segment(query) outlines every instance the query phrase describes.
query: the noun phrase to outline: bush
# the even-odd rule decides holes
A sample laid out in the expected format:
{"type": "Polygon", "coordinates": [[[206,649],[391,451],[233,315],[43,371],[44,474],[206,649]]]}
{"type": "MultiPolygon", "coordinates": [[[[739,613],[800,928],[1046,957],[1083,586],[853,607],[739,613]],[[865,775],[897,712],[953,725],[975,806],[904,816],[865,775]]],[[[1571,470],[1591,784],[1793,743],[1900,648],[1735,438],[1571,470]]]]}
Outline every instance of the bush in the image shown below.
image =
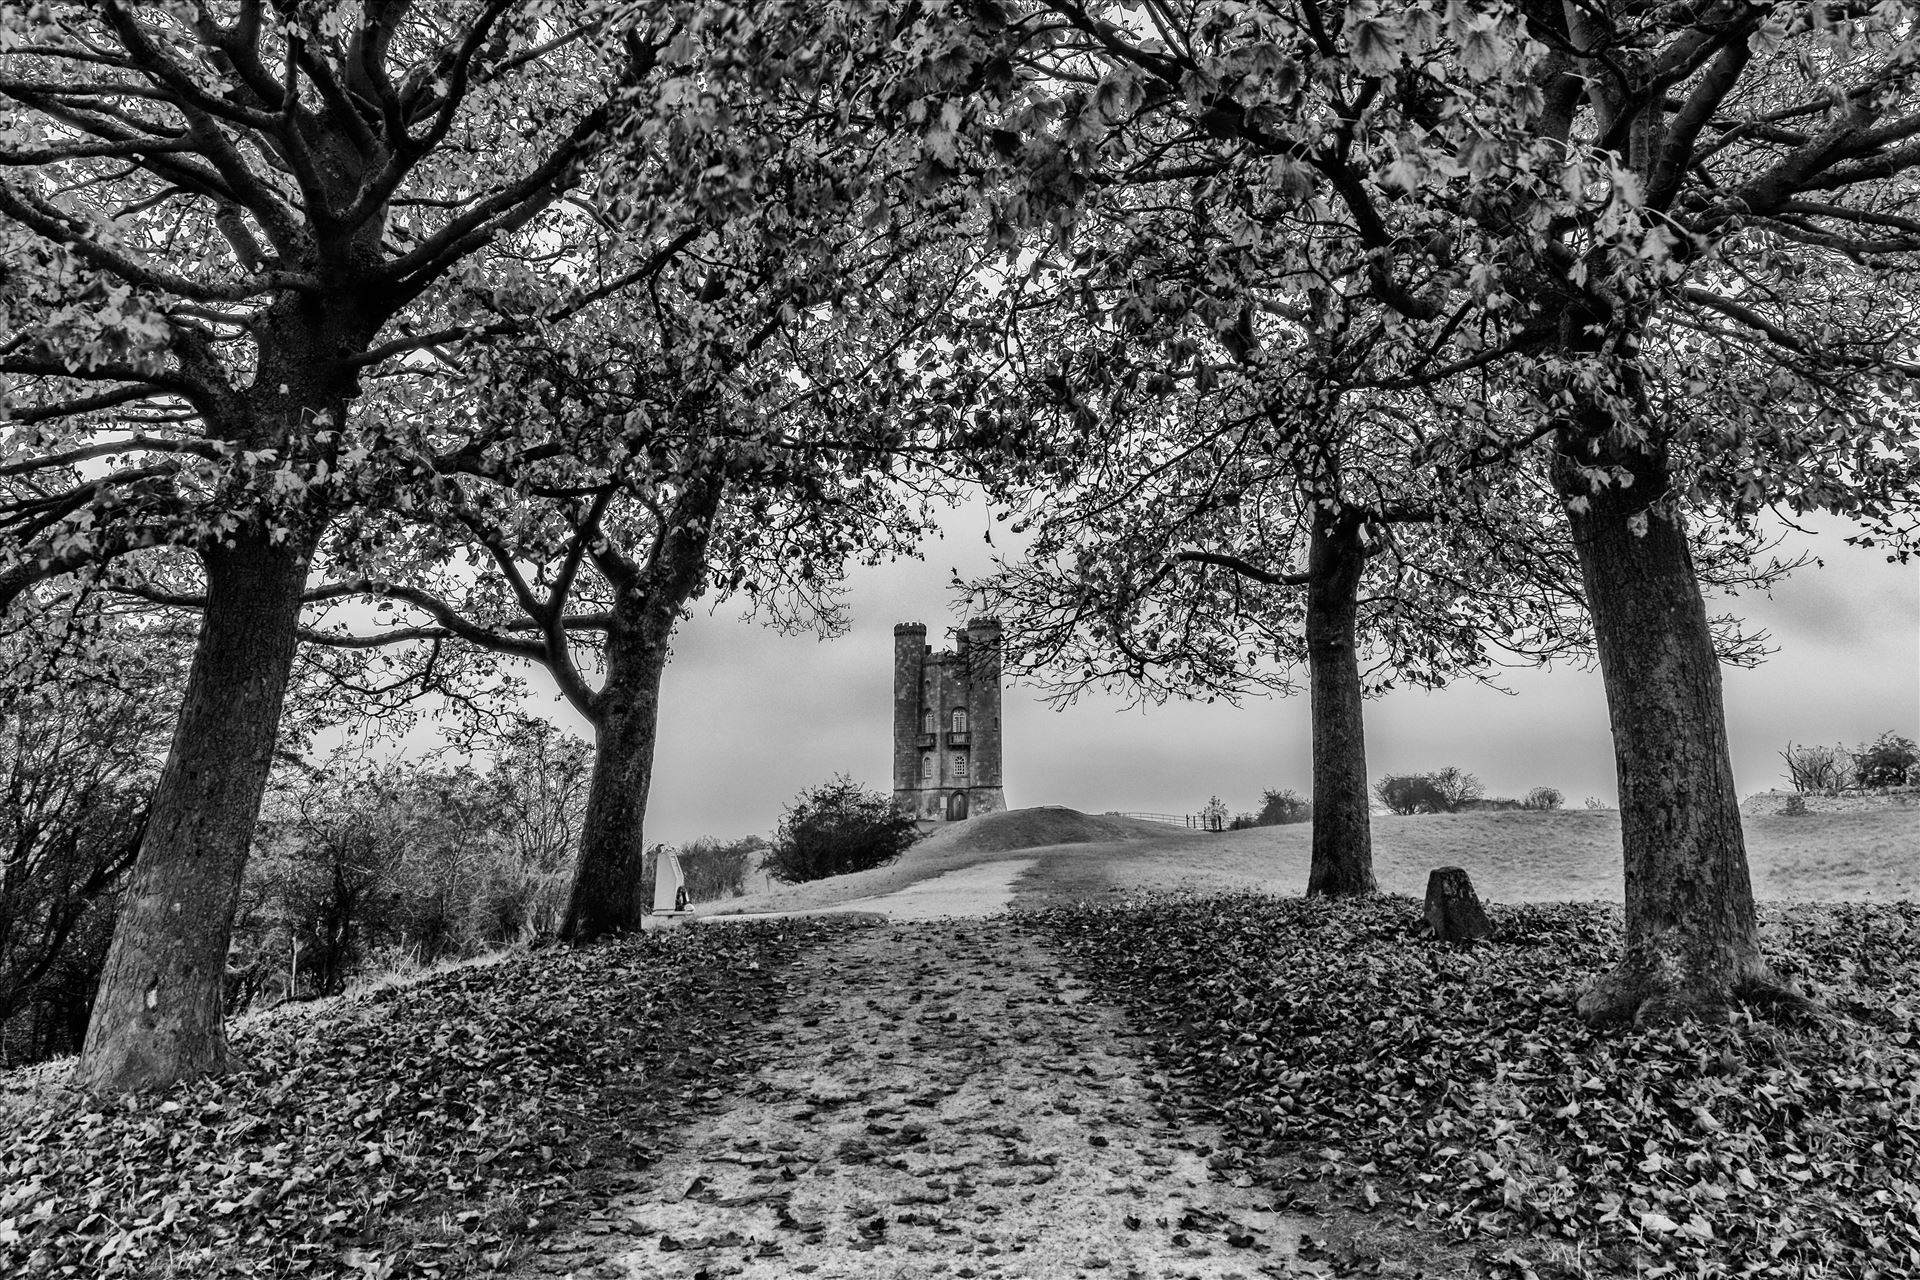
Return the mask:
{"type": "Polygon", "coordinates": [[[1910,771],[1920,760],[1920,749],[1912,739],[1887,732],[1871,743],[1860,746],[1853,753],[1853,779],[1857,785],[1865,787],[1883,787],[1904,785],[1910,771]]]}
{"type": "Polygon", "coordinates": [[[1781,811],[1784,816],[1805,816],[1809,811],[1803,795],[1796,793],[1787,797],[1781,811]]]}
{"type": "Polygon", "coordinates": [[[1459,812],[1484,795],[1483,785],[1474,775],[1450,766],[1427,775],[1447,812],[1459,812]]]}
{"type": "MultiPolygon", "coordinates": [[[[692,902],[707,902],[730,896],[737,897],[745,894],[747,873],[755,855],[764,855],[770,845],[760,836],[749,836],[729,843],[702,836],[678,849],[688,899],[692,902]]],[[[654,869],[660,852],[666,846],[655,846],[648,850],[643,876],[646,900],[652,902],[654,869]]]]}
{"type": "Polygon", "coordinates": [[[1780,755],[1787,766],[1787,778],[1796,792],[1836,790],[1846,785],[1854,773],[1853,754],[1840,746],[1796,745],[1791,743],[1780,755]]]}
{"type": "Polygon", "coordinates": [[[1230,811],[1227,805],[1217,795],[1211,797],[1200,813],[1201,829],[1214,832],[1224,831],[1229,828],[1230,811]]]}
{"type": "Polygon", "coordinates": [[[1404,815],[1423,813],[1457,813],[1473,806],[1484,794],[1484,788],[1476,776],[1450,766],[1430,773],[1406,775],[1388,775],[1375,785],[1375,795],[1391,812],[1404,815]]]}
{"type": "Polygon", "coordinates": [[[1300,796],[1291,789],[1280,790],[1268,790],[1263,793],[1263,804],[1255,819],[1255,825],[1287,825],[1311,821],[1312,807],[1310,801],[1300,796]]]}
{"type": "Polygon", "coordinates": [[[785,883],[798,883],[875,868],[895,860],[919,837],[914,818],[898,810],[889,797],[866,791],[843,774],[800,795],[786,811],[761,867],[785,883]]]}
{"type": "Polygon", "coordinates": [[[1564,799],[1563,793],[1553,787],[1537,787],[1528,792],[1523,802],[1525,809],[1548,811],[1560,808],[1564,799]]]}
{"type": "Polygon", "coordinates": [[[1401,815],[1441,812],[1445,806],[1429,775],[1421,774],[1388,775],[1375,784],[1375,795],[1390,812],[1401,815]]]}

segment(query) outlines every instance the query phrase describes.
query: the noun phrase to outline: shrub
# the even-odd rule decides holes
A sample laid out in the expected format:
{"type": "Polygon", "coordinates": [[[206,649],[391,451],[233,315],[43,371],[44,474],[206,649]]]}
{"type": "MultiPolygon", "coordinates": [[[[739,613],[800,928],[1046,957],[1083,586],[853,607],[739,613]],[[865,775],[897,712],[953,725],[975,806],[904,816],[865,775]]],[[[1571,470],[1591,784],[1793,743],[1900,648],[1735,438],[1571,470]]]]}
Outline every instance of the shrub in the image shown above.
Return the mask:
{"type": "Polygon", "coordinates": [[[1484,788],[1476,776],[1450,766],[1428,775],[1436,793],[1440,798],[1445,812],[1459,812],[1484,795],[1484,788]]]}
{"type": "Polygon", "coordinates": [[[1292,790],[1264,790],[1262,807],[1254,819],[1254,825],[1285,825],[1311,821],[1312,804],[1292,790]]]}
{"type": "Polygon", "coordinates": [[[1535,810],[1547,811],[1559,809],[1564,799],[1563,793],[1553,787],[1536,787],[1528,792],[1523,802],[1525,808],[1535,810]]]}
{"type": "Polygon", "coordinates": [[[775,878],[792,884],[870,869],[894,861],[919,837],[914,818],[898,810],[889,797],[866,791],[843,774],[800,794],[786,810],[774,839],[760,865],[775,878]]]}
{"type": "Polygon", "coordinates": [[[1847,784],[1854,772],[1853,755],[1842,746],[1796,745],[1791,743],[1780,754],[1787,767],[1787,778],[1795,791],[1801,792],[1839,789],[1847,784]]]}
{"type": "Polygon", "coordinates": [[[1375,795],[1391,813],[1406,815],[1444,811],[1445,803],[1434,786],[1430,774],[1409,774],[1405,775],[1388,775],[1375,784],[1375,795]]]}
{"type": "Polygon", "coordinates": [[[1456,813],[1473,806],[1484,794],[1484,788],[1476,776],[1450,766],[1427,774],[1389,775],[1375,785],[1375,795],[1393,813],[1407,815],[1421,813],[1456,813]]]}
{"type": "Polygon", "coordinates": [[[1201,811],[1200,817],[1202,829],[1217,832],[1228,829],[1230,814],[1228,806],[1217,795],[1211,797],[1201,811]]]}
{"type": "Polygon", "coordinates": [[[701,838],[684,845],[679,851],[689,899],[695,902],[711,901],[726,896],[742,896],[746,891],[746,877],[754,855],[763,855],[769,847],[767,841],[756,835],[725,843],[711,838],[701,838]]]}
{"type": "Polygon", "coordinates": [[[1920,759],[1920,749],[1912,739],[1887,732],[1874,741],[1856,748],[1853,754],[1853,779],[1857,785],[1868,787],[1898,786],[1904,783],[1910,770],[1920,759]]]}
{"type": "Polygon", "coordinates": [[[1803,795],[1796,793],[1787,797],[1781,811],[1784,816],[1805,816],[1809,811],[1803,795]]]}

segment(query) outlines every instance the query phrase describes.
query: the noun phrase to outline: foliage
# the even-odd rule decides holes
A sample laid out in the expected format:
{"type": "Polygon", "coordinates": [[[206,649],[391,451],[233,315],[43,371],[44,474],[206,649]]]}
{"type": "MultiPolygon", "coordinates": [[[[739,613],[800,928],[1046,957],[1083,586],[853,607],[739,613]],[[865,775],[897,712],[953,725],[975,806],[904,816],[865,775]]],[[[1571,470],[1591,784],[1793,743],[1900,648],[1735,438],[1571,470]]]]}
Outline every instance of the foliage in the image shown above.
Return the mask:
{"type": "Polygon", "coordinates": [[[1231,816],[1231,811],[1225,802],[1216,795],[1211,797],[1201,810],[1199,815],[1201,828],[1208,831],[1221,831],[1227,829],[1231,816]]]}
{"type": "Polygon", "coordinates": [[[1310,822],[1312,817],[1312,803],[1292,789],[1270,789],[1263,792],[1262,805],[1257,813],[1237,814],[1230,825],[1233,830],[1310,822]]]}
{"type": "Polygon", "coordinates": [[[114,900],[145,827],[149,795],[158,774],[183,674],[188,637],[162,621],[126,617],[108,607],[98,593],[80,591],[64,597],[37,596],[34,613],[0,644],[0,889],[0,1064],[78,1050],[114,919],[114,900]]]}
{"type": "Polygon", "coordinates": [[[1808,814],[1809,810],[1803,794],[1797,792],[1787,797],[1781,808],[1781,813],[1785,816],[1804,816],[1808,814]]]}
{"type": "Polygon", "coordinates": [[[584,806],[589,761],[586,746],[541,723],[519,725],[494,744],[496,755],[489,771],[402,761],[373,762],[345,747],[316,763],[296,762],[281,771],[269,796],[243,886],[229,981],[229,1003],[241,1008],[260,996],[336,995],[370,965],[422,966],[553,933],[564,897],[566,874],[584,806]]]}
{"type": "Polygon", "coordinates": [[[1852,754],[1844,746],[1798,745],[1791,743],[1780,754],[1787,767],[1787,777],[1795,792],[1834,790],[1845,786],[1855,773],[1852,754]]]}
{"type": "Polygon", "coordinates": [[[1904,785],[1913,766],[1920,763],[1920,748],[1914,740],[1888,731],[1872,742],[1857,747],[1852,754],[1853,781],[1862,787],[1883,787],[1904,785]]]}
{"type": "Polygon", "coordinates": [[[1598,1035],[1574,1016],[1564,977],[1602,968],[1619,939],[1618,911],[1591,906],[1490,907],[1497,940],[1468,954],[1416,942],[1419,903],[1402,899],[1337,902],[1251,896],[1156,899],[1052,909],[1025,918],[1066,952],[1082,979],[1151,1028],[1163,1087],[1181,1109],[1225,1124],[1234,1144],[1215,1163],[1274,1157],[1302,1195],[1361,1212],[1389,1211],[1476,1245],[1494,1273],[1580,1276],[1668,1271],[1718,1280],[1735,1276],[1832,1277],[1894,1274],[1920,1263],[1920,1203],[1904,1193],[1920,1163],[1920,964],[1920,906],[1898,904],[1797,907],[1773,926],[1782,965],[1847,1016],[1778,1024],[1747,1008],[1732,1021],[1598,1035]]]}
{"type": "Polygon", "coordinates": [[[699,1098],[745,1065],[715,1048],[772,1011],[778,973],[804,947],[838,932],[832,924],[781,922],[650,935],[579,952],[563,950],[453,971],[304,1017],[268,1016],[235,1029],[240,1071],[155,1094],[101,1100],[65,1092],[10,1120],[0,1173],[0,1273],[76,1273],[99,1277],[243,1277],[305,1273],[375,1275],[402,1280],[499,1270],[619,1172],[656,1157],[660,1139],[686,1123],[699,1098]]]}
{"type": "Polygon", "coordinates": [[[1549,811],[1559,809],[1564,801],[1564,794],[1554,787],[1541,786],[1529,791],[1522,802],[1523,807],[1532,810],[1549,811]]]}
{"type": "MultiPolygon", "coordinates": [[[[1456,813],[1474,806],[1484,794],[1484,788],[1475,776],[1453,766],[1424,774],[1388,775],[1375,784],[1375,795],[1391,812],[1403,815],[1426,813],[1456,813]]],[[[1517,808],[1517,802],[1506,801],[1498,803],[1517,808]]]]}
{"type": "MultiPolygon", "coordinates": [[[[764,858],[771,847],[766,840],[756,835],[725,842],[709,837],[702,837],[678,848],[688,899],[692,902],[714,901],[727,896],[743,896],[746,891],[746,878],[751,867],[764,858]]],[[[653,902],[655,869],[661,855],[670,849],[662,844],[647,849],[644,875],[646,901],[653,902]]]]}
{"type": "Polygon", "coordinates": [[[1484,788],[1478,778],[1453,766],[1448,766],[1428,775],[1436,793],[1440,799],[1446,812],[1458,812],[1484,795],[1484,788]]]}
{"type": "Polygon", "coordinates": [[[895,861],[919,836],[913,817],[898,810],[890,797],[865,790],[846,775],[836,775],[832,780],[801,792],[785,811],[774,838],[760,865],[776,879],[791,884],[871,869],[895,861]]]}
{"type": "Polygon", "coordinates": [[[1390,775],[1379,780],[1374,787],[1375,796],[1392,813],[1402,816],[1443,811],[1443,804],[1429,774],[1390,775]]]}
{"type": "Polygon", "coordinates": [[[1311,821],[1312,803],[1291,789],[1264,790],[1261,810],[1257,815],[1257,825],[1284,825],[1311,821]]]}

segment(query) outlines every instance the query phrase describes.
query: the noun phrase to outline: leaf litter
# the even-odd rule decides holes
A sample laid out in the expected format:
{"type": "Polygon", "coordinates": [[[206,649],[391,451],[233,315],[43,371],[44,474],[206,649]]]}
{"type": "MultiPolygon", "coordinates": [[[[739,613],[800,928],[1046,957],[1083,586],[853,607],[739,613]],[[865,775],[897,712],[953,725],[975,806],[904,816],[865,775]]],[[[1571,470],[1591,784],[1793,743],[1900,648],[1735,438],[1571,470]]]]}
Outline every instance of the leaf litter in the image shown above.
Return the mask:
{"type": "Polygon", "coordinates": [[[1462,951],[1418,938],[1419,903],[1394,897],[1338,903],[1247,894],[1220,897],[1150,896],[1111,905],[1060,906],[1024,917],[1101,997],[1121,1005],[1150,1032],[1162,1090],[1187,1114],[1221,1124],[1245,1158],[1284,1162],[1301,1200],[1347,1216],[1370,1214],[1468,1244],[1482,1272],[1509,1276],[1904,1277],[1920,1274],[1920,905],[1838,904],[1763,909],[1763,930],[1777,962],[1832,1012],[1780,1023],[1745,1010],[1725,1023],[1596,1032],[1575,1016],[1572,984],[1611,965],[1619,942],[1618,909],[1574,904],[1491,907],[1497,941],[1462,951]]]}
{"type": "Polygon", "coordinates": [[[661,1144],[689,1112],[712,1104],[747,1066],[728,1047],[740,1026],[770,1017],[793,957],[845,927],[822,920],[655,934],[581,952],[549,951],[506,963],[461,969],[305,1018],[260,1021],[235,1033],[236,1071],[150,1095],[104,1100],[54,1087],[0,1114],[0,1275],[436,1277],[498,1270],[612,1180],[658,1159],[661,1144]]]}

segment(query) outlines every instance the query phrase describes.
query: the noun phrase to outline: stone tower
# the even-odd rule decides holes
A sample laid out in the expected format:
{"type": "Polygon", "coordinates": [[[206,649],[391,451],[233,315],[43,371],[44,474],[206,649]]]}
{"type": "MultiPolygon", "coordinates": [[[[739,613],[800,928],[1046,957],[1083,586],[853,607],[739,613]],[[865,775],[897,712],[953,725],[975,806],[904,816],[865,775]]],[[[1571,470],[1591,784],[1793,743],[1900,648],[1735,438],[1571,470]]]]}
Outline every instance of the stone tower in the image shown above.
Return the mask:
{"type": "Polygon", "coordinates": [[[924,624],[900,624],[894,628],[894,790],[896,806],[928,825],[1005,809],[1001,767],[1001,624],[995,619],[974,619],[955,632],[956,650],[937,653],[927,644],[924,624]]]}

